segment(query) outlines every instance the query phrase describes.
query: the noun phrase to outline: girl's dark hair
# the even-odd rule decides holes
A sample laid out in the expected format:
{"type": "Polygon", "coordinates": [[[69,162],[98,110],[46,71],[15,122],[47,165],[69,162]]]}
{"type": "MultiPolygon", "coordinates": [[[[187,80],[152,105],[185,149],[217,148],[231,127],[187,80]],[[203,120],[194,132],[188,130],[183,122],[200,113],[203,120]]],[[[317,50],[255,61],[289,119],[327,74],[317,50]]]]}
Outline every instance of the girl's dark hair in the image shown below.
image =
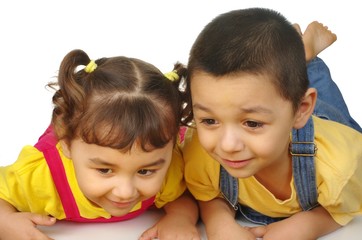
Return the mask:
{"type": "Polygon", "coordinates": [[[193,75],[201,71],[216,76],[220,76],[245,72],[251,74],[267,76],[279,92],[282,97],[292,102],[294,111],[298,108],[298,106],[308,87],[309,82],[307,76],[304,47],[301,36],[287,19],[279,13],[271,9],[257,8],[250,8],[248,9],[235,10],[220,15],[207,24],[194,43],[190,52],[188,64],[188,72],[186,93],[187,95],[187,106],[185,110],[186,117],[184,118],[184,122],[189,122],[193,119],[190,83],[193,79],[193,75]]]}
{"type": "Polygon", "coordinates": [[[81,50],[73,50],[65,56],[60,66],[57,83],[48,83],[49,87],[58,88],[53,97],[54,110],[52,116],[52,124],[58,139],[63,139],[69,144],[71,140],[79,137],[87,143],[108,147],[125,151],[129,151],[136,142],[145,151],[150,151],[156,148],[162,148],[171,140],[175,141],[179,128],[179,120],[181,116],[181,97],[177,88],[178,82],[169,80],[154,66],[138,59],[123,57],[102,58],[95,61],[98,67],[92,72],[86,72],[84,68],[79,70],[80,67],[85,66],[91,61],[87,54],[81,50]]]}

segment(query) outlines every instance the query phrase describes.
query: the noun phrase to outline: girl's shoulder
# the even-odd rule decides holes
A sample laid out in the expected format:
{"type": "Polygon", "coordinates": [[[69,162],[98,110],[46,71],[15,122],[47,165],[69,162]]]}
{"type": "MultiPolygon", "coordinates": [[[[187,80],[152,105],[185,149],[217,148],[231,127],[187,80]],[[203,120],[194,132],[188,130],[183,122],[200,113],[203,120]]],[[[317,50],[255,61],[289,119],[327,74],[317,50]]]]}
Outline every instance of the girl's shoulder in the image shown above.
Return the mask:
{"type": "Polygon", "coordinates": [[[12,164],[6,167],[6,168],[11,169],[11,171],[17,172],[19,174],[25,174],[33,171],[40,167],[47,166],[47,164],[44,158],[43,153],[33,146],[29,145],[25,145],[22,149],[19,154],[17,160],[12,164]]]}

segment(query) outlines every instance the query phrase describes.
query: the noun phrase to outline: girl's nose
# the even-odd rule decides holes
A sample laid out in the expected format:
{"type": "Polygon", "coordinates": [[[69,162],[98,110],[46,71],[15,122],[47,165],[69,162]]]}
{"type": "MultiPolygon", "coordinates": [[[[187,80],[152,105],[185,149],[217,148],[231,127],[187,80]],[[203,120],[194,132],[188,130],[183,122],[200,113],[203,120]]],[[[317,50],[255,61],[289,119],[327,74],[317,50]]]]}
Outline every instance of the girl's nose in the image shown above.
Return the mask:
{"type": "Polygon", "coordinates": [[[120,199],[132,199],[135,195],[136,188],[135,187],[132,181],[132,179],[122,178],[117,181],[115,181],[112,192],[114,196],[118,197],[120,199]]]}

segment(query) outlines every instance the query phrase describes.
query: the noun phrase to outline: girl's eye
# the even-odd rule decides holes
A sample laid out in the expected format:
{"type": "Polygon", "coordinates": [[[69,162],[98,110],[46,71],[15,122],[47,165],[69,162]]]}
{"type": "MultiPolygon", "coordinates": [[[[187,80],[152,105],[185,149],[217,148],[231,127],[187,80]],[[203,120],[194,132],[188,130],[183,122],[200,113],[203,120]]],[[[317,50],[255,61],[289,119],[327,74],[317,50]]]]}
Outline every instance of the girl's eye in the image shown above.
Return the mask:
{"type": "Polygon", "coordinates": [[[199,122],[204,124],[207,125],[213,125],[217,123],[218,122],[214,119],[203,119],[199,122]]]}
{"type": "Polygon", "coordinates": [[[143,176],[149,176],[156,172],[156,170],[144,169],[142,169],[138,171],[138,175],[139,174],[143,176]]]}
{"type": "Polygon", "coordinates": [[[245,124],[247,127],[252,128],[259,128],[263,126],[263,123],[258,122],[254,121],[246,121],[245,124]]]}
{"type": "Polygon", "coordinates": [[[100,168],[102,169],[98,169],[96,170],[102,174],[107,175],[105,174],[109,174],[113,172],[112,169],[103,168],[105,169],[100,168]]]}

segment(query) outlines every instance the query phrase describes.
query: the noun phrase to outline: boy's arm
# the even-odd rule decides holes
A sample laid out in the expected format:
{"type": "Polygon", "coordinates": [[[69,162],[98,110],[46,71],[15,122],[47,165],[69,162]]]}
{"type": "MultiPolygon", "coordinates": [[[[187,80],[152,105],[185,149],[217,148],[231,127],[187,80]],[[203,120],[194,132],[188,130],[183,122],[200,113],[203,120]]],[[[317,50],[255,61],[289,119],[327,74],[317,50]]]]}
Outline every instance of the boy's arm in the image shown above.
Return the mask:
{"type": "Polygon", "coordinates": [[[200,211],[201,217],[205,226],[207,236],[209,240],[222,240],[227,239],[234,240],[232,239],[239,240],[241,239],[246,240],[255,240],[256,237],[249,231],[238,224],[235,219],[235,211],[231,207],[224,199],[220,198],[216,198],[209,201],[199,201],[200,211]]]}
{"type": "Polygon", "coordinates": [[[264,227],[257,227],[250,230],[255,233],[258,232],[257,237],[263,237],[264,240],[272,239],[287,240],[292,236],[294,240],[313,240],[317,239],[322,236],[332,232],[340,228],[341,227],[331,216],[326,209],[320,206],[308,211],[300,212],[284,220],[274,223],[268,225],[264,227]],[[264,228],[264,230],[260,229],[264,228]]]}
{"type": "Polygon", "coordinates": [[[169,240],[180,239],[188,239],[199,240],[201,239],[196,225],[199,218],[199,212],[197,204],[195,200],[187,190],[182,196],[175,200],[166,204],[163,208],[166,214],[152,227],[144,232],[140,238],[140,239],[145,240],[150,240],[155,238],[169,240]]]}
{"type": "Polygon", "coordinates": [[[41,240],[49,240],[50,238],[43,234],[34,226],[39,225],[43,225],[47,226],[52,225],[56,222],[54,218],[47,216],[25,212],[19,212],[10,204],[2,199],[0,199],[0,239],[5,240],[21,240],[25,239],[34,240],[32,239],[41,240]],[[18,230],[21,229],[21,231],[18,230]]]}

